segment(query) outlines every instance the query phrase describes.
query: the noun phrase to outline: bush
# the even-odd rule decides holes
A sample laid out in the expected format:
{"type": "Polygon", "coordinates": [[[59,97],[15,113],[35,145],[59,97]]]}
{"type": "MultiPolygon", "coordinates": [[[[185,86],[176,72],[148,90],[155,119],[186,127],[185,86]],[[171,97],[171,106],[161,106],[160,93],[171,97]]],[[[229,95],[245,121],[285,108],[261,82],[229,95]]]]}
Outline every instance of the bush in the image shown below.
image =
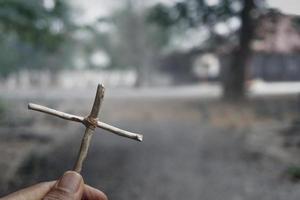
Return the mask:
{"type": "Polygon", "coordinates": [[[288,166],[287,173],[287,174],[292,181],[294,181],[298,182],[300,179],[300,166],[290,166],[289,168],[288,166]]]}
{"type": "Polygon", "coordinates": [[[6,104],[4,100],[0,98],[0,120],[4,118],[6,110],[6,104]]]}

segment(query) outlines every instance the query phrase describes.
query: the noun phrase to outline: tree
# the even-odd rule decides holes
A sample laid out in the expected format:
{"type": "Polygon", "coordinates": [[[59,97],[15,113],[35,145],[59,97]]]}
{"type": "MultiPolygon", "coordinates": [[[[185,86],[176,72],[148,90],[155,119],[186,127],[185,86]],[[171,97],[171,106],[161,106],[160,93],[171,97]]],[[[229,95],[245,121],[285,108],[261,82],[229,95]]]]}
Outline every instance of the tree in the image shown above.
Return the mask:
{"type": "MultiPolygon", "coordinates": [[[[161,28],[156,25],[147,23],[147,13],[145,8],[135,0],[127,0],[123,5],[116,10],[109,16],[100,18],[98,21],[98,25],[104,25],[112,28],[106,33],[93,31],[95,39],[94,40],[94,48],[102,48],[109,56],[111,61],[110,66],[111,68],[126,69],[134,69],[137,74],[137,78],[136,85],[137,87],[149,85],[151,73],[156,63],[155,63],[166,41],[166,33],[161,28]]],[[[97,27],[96,23],[93,27],[97,27]]]]}
{"type": "Polygon", "coordinates": [[[243,99],[245,94],[245,88],[246,68],[250,55],[251,51],[250,50],[250,45],[254,35],[254,26],[251,14],[255,8],[254,0],[245,0],[243,8],[240,14],[241,23],[241,27],[239,31],[239,43],[236,50],[236,55],[235,59],[233,59],[232,63],[229,67],[228,74],[224,81],[224,93],[226,98],[236,100],[243,99]]]}
{"type": "Polygon", "coordinates": [[[250,54],[250,43],[253,38],[254,18],[265,6],[264,1],[244,0],[228,0],[218,1],[196,0],[188,0],[175,3],[172,7],[168,7],[162,4],[159,4],[152,8],[149,13],[149,18],[150,22],[155,22],[166,28],[171,29],[174,27],[181,29],[196,28],[200,27],[206,29],[209,33],[208,39],[203,43],[203,47],[212,49],[216,49],[223,45],[233,46],[233,59],[225,75],[223,84],[224,94],[225,98],[233,100],[239,100],[244,98],[245,92],[245,70],[250,54]],[[230,27],[226,33],[220,33],[216,27],[220,25],[229,25],[233,20],[238,21],[241,25],[236,28],[230,29],[230,27]]]}
{"type": "Polygon", "coordinates": [[[12,72],[22,68],[49,68],[56,71],[60,64],[64,63],[68,53],[65,51],[66,43],[69,39],[69,30],[72,25],[69,15],[69,6],[62,0],[46,0],[42,1],[38,0],[28,0],[24,1],[20,0],[2,0],[0,3],[0,45],[2,49],[7,49],[7,51],[1,51],[0,56],[0,61],[1,67],[0,73],[3,77],[12,72]]]}

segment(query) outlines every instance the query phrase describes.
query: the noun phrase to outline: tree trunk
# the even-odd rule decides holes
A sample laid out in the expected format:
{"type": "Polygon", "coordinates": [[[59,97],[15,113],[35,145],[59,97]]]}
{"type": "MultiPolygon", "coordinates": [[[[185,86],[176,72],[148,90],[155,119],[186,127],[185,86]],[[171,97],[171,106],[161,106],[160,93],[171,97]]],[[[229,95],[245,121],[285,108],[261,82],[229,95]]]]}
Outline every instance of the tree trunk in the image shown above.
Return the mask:
{"type": "Polygon", "coordinates": [[[253,36],[254,29],[253,26],[253,22],[251,14],[255,7],[254,0],[244,0],[244,6],[240,16],[241,21],[241,25],[239,41],[239,45],[235,51],[233,52],[231,65],[228,68],[228,70],[225,76],[225,79],[223,87],[224,89],[224,98],[228,100],[238,101],[244,99],[245,95],[245,88],[246,70],[246,66],[248,62],[250,55],[251,51],[250,47],[253,36]]]}

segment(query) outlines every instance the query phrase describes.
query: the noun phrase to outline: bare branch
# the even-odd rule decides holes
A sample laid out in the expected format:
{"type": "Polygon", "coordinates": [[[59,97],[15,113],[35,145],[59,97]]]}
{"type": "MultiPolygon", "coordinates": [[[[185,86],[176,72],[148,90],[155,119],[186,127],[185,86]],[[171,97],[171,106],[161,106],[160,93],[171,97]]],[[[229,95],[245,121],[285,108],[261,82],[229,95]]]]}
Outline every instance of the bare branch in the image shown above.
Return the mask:
{"type": "Polygon", "coordinates": [[[93,105],[90,115],[90,117],[95,118],[97,118],[99,112],[104,96],[104,92],[105,90],[103,84],[99,84],[97,88],[97,90],[93,105]]]}
{"type": "Polygon", "coordinates": [[[94,130],[89,128],[86,128],[84,136],[83,136],[79,152],[77,156],[77,159],[73,168],[73,170],[79,173],[81,172],[84,160],[86,159],[88,151],[90,144],[91,139],[94,132],[94,130]]]}
{"type": "Polygon", "coordinates": [[[88,151],[90,144],[91,139],[95,129],[97,125],[97,117],[99,113],[100,109],[104,96],[104,88],[102,84],[98,84],[97,90],[92,109],[90,115],[86,118],[85,119],[85,124],[86,128],[85,133],[82,139],[81,146],[79,151],[78,156],[73,169],[77,172],[79,173],[81,172],[83,163],[87,156],[88,151]]]}
{"type": "MultiPolygon", "coordinates": [[[[37,104],[29,103],[28,106],[29,109],[41,112],[48,114],[64,119],[71,121],[80,122],[84,124],[85,120],[85,118],[83,117],[70,114],[59,111],[43,106],[37,104]]],[[[103,122],[97,121],[97,127],[101,128],[118,135],[124,137],[125,137],[139,141],[141,141],[143,140],[143,136],[140,134],[134,133],[120,129],[111,125],[107,124],[103,122]]]]}
{"type": "Polygon", "coordinates": [[[139,141],[143,141],[143,136],[139,134],[129,132],[115,127],[99,121],[97,117],[99,113],[100,109],[104,96],[104,87],[102,84],[98,84],[97,90],[95,98],[91,112],[87,117],[84,117],[73,115],[59,111],[43,106],[31,103],[28,104],[28,109],[34,110],[48,114],[67,120],[71,121],[80,122],[86,126],[85,134],[82,139],[81,145],[76,162],[74,166],[73,170],[79,173],[81,172],[83,163],[87,155],[90,144],[91,139],[95,129],[97,127],[101,128],[118,135],[129,138],[139,141]]]}
{"type": "Polygon", "coordinates": [[[103,122],[98,121],[97,124],[98,127],[106,130],[113,133],[118,135],[121,136],[136,140],[141,142],[143,139],[143,135],[135,133],[134,133],[120,129],[116,127],[110,125],[103,122]]]}
{"type": "Polygon", "coordinates": [[[41,105],[30,103],[28,105],[28,109],[37,111],[52,115],[66,120],[72,121],[79,122],[83,123],[84,119],[84,117],[82,117],[66,113],[49,108],[41,105]]]}

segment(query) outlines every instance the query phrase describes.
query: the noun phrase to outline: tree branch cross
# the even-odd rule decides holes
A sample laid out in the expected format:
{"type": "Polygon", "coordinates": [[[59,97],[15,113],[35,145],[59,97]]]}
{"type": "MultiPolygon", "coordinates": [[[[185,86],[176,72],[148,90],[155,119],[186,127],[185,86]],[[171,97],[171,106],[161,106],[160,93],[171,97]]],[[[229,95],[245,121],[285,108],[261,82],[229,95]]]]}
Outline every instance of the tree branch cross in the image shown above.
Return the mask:
{"type": "Polygon", "coordinates": [[[31,103],[28,104],[28,109],[29,109],[41,112],[62,118],[63,119],[71,121],[80,122],[86,126],[85,133],[82,139],[80,150],[78,154],[77,160],[74,166],[73,170],[79,173],[81,172],[83,163],[87,155],[90,144],[91,139],[95,129],[97,127],[104,129],[118,135],[139,141],[143,141],[143,135],[123,130],[110,125],[105,123],[98,120],[98,116],[100,109],[104,96],[104,87],[102,84],[98,84],[97,90],[95,98],[92,109],[90,113],[87,117],[83,117],[70,114],[59,111],[39,105],[31,103]]]}

